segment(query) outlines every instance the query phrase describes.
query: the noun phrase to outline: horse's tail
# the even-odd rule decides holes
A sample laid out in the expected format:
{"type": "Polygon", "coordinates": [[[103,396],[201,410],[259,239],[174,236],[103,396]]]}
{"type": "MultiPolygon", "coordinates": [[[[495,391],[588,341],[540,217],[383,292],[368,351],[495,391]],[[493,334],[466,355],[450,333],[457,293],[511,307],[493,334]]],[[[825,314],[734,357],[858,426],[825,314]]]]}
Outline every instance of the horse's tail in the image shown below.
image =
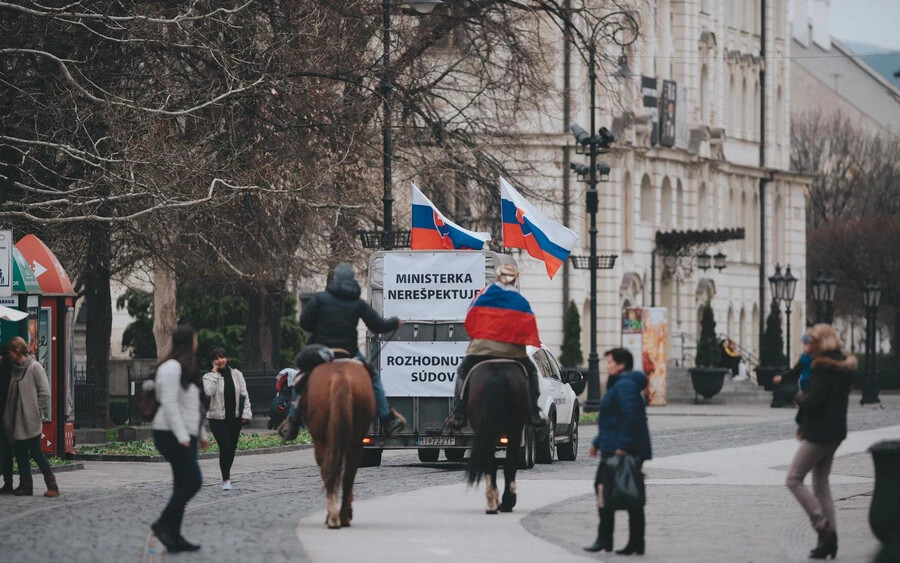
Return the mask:
{"type": "Polygon", "coordinates": [[[334,491],[340,482],[345,458],[353,439],[353,416],[351,387],[350,380],[342,368],[341,369],[331,376],[330,404],[326,440],[327,450],[322,467],[323,480],[327,491],[334,491]]]}
{"type": "Polygon", "coordinates": [[[482,411],[475,437],[467,470],[469,485],[480,482],[482,476],[491,469],[498,440],[502,433],[503,424],[506,419],[508,398],[508,387],[507,376],[501,371],[494,371],[488,375],[484,382],[483,389],[482,411]]]}

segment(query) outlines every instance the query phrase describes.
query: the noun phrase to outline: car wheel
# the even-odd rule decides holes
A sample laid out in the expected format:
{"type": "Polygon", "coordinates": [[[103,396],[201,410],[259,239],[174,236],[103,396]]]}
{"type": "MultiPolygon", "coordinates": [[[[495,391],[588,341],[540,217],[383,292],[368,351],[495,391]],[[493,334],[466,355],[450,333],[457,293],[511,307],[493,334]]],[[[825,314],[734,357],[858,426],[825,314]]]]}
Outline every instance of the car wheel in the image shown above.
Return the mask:
{"type": "Polygon", "coordinates": [[[533,427],[526,425],[523,431],[524,445],[520,448],[518,457],[519,469],[530,469],[534,467],[534,452],[535,444],[533,427]]]}
{"type": "Polygon", "coordinates": [[[363,448],[360,466],[363,467],[376,467],[381,465],[383,450],[374,448],[363,448]]]}
{"type": "Polygon", "coordinates": [[[444,450],[445,456],[448,461],[455,462],[462,462],[464,459],[466,450],[462,448],[457,448],[449,449],[449,448],[444,450]]]}
{"type": "Polygon", "coordinates": [[[542,464],[551,464],[556,456],[555,432],[556,420],[556,413],[551,413],[548,426],[541,439],[536,440],[535,453],[535,462],[542,464]]]}
{"type": "Polygon", "coordinates": [[[568,435],[568,441],[558,446],[558,459],[562,461],[576,461],[578,450],[579,426],[579,419],[580,415],[579,410],[576,406],[573,414],[573,418],[568,435]]]}
{"type": "Polygon", "coordinates": [[[440,449],[434,448],[419,448],[418,451],[418,457],[421,462],[426,463],[430,463],[437,462],[439,458],[440,453],[440,449]]]}

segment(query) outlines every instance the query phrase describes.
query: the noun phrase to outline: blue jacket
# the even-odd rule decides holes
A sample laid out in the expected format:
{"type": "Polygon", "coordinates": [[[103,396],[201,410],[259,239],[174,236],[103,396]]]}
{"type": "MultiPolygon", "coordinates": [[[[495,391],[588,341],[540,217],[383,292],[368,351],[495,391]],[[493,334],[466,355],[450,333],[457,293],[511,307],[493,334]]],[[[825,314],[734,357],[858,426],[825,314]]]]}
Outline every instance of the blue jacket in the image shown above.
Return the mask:
{"type": "Polygon", "coordinates": [[[636,455],[645,460],[651,459],[652,454],[644,400],[641,393],[648,383],[647,377],[640,371],[622,372],[618,377],[611,378],[612,382],[600,403],[598,417],[598,434],[592,442],[595,448],[604,456],[613,455],[616,449],[621,449],[632,455],[636,455]]]}

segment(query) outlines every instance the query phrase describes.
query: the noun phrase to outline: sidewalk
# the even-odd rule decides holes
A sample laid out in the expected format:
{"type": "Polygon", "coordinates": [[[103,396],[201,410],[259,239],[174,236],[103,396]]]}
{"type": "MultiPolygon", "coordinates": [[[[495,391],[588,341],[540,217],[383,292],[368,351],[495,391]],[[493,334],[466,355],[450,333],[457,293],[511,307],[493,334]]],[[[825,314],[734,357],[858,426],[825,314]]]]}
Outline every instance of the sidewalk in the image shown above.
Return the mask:
{"type": "MultiPolygon", "coordinates": [[[[312,561],[355,560],[370,553],[373,545],[393,561],[421,561],[427,558],[444,558],[448,560],[549,561],[617,560],[617,556],[587,554],[580,548],[594,541],[597,518],[592,488],[593,470],[586,466],[566,468],[562,463],[557,471],[541,474],[520,473],[517,484],[519,502],[513,514],[484,515],[483,486],[469,490],[462,484],[433,487],[355,503],[353,530],[337,531],[324,529],[324,511],[302,518],[295,533],[312,561]],[[403,535],[385,533],[404,529],[403,535]]],[[[642,562],[802,561],[816,540],[803,512],[784,486],[785,472],[796,448],[796,440],[781,440],[771,443],[659,458],[648,463],[647,553],[642,562]]],[[[868,528],[867,513],[872,487],[871,463],[865,450],[874,442],[900,435],[900,425],[852,433],[839,449],[831,482],[837,504],[841,544],[839,561],[868,561],[879,545],[868,528]]],[[[620,515],[615,544],[621,548],[627,540],[627,517],[620,515]]]]}

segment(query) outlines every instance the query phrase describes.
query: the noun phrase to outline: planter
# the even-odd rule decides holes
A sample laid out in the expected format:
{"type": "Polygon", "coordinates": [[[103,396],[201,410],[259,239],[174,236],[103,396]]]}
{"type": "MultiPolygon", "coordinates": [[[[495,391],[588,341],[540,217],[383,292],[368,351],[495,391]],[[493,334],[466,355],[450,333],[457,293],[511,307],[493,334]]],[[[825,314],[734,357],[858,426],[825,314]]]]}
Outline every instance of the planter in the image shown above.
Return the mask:
{"type": "Polygon", "coordinates": [[[757,381],[758,385],[763,386],[765,390],[772,391],[774,387],[772,380],[775,375],[787,372],[790,368],[780,367],[756,367],[755,369],[757,376],[757,381]]]}
{"type": "Polygon", "coordinates": [[[882,543],[882,549],[874,561],[879,563],[900,560],[900,536],[896,533],[900,524],[900,440],[879,442],[868,449],[872,456],[875,468],[875,485],[869,512],[869,524],[874,534],[882,543]]]}
{"type": "Polygon", "coordinates": [[[710,399],[721,391],[724,383],[725,375],[730,371],[726,368],[716,368],[696,367],[688,370],[691,376],[692,384],[696,394],[705,398],[710,399]]]}

